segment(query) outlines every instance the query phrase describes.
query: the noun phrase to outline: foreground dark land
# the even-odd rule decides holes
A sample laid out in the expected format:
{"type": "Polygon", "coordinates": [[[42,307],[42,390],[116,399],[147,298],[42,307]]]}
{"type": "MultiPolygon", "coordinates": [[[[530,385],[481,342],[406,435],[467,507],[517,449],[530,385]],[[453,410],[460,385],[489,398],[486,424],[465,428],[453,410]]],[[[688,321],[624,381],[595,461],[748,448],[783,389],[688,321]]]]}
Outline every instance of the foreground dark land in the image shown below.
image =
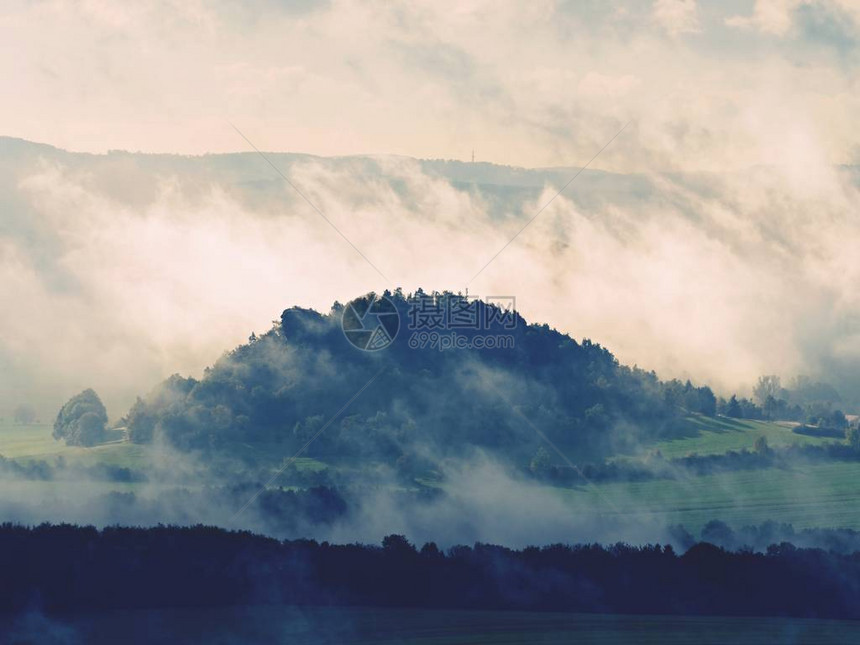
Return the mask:
{"type": "Polygon", "coordinates": [[[414,608],[605,613],[746,616],[786,616],[807,618],[860,619],[860,557],[783,545],[771,547],[766,553],[729,552],[701,542],[679,556],[670,547],[617,545],[609,547],[594,545],[533,547],[518,551],[490,545],[458,546],[443,552],[430,543],[418,550],[400,536],[388,536],[381,547],[358,545],[333,545],[306,540],[286,541],[207,527],[106,528],[45,525],[33,528],[5,525],[0,530],[0,604],[5,612],[18,614],[36,610],[52,614],[152,608],[189,608],[266,605],[414,608]]]}

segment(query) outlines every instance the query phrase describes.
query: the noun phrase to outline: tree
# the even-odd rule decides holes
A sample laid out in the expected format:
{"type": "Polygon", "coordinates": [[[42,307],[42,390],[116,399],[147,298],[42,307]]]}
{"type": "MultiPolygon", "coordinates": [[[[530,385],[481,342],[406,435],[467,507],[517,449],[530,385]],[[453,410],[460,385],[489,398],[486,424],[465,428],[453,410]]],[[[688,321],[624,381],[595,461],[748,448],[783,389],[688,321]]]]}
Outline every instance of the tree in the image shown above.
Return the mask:
{"type": "Polygon", "coordinates": [[[727,545],[730,547],[734,545],[735,535],[733,530],[729,525],[722,521],[718,520],[711,520],[702,528],[701,535],[702,540],[706,543],[727,545]]]}
{"type": "Polygon", "coordinates": [[[742,417],[742,410],[740,405],[737,399],[736,395],[732,395],[732,396],[728,403],[726,411],[726,415],[733,418],[738,418],[742,417]]]}
{"type": "MultiPolygon", "coordinates": [[[[102,416],[97,412],[91,411],[85,413],[78,419],[77,426],[76,445],[89,446],[95,445],[99,443],[104,439],[106,416],[102,416]]],[[[67,439],[67,443],[70,443],[67,439]]]]}
{"type": "Polygon", "coordinates": [[[855,453],[860,454],[860,426],[853,425],[846,430],[846,438],[850,447],[855,453]]]}
{"type": "Polygon", "coordinates": [[[739,403],[741,411],[741,418],[750,419],[761,419],[763,415],[761,408],[754,403],[751,399],[744,398],[739,400],[739,403]]]}
{"type": "Polygon", "coordinates": [[[710,387],[705,386],[700,388],[699,389],[699,410],[701,414],[712,417],[716,415],[717,407],[717,399],[710,387]]]}
{"type": "MultiPolygon", "coordinates": [[[[690,412],[697,412],[707,416],[713,416],[716,414],[717,400],[711,389],[707,386],[698,388],[693,386],[688,380],[683,389],[683,407],[690,412]]],[[[667,389],[667,395],[670,395],[668,388],[667,389]]]]}
{"type": "Polygon", "coordinates": [[[802,404],[806,404],[818,402],[827,404],[841,402],[841,397],[838,391],[829,383],[812,381],[809,377],[801,376],[795,378],[790,391],[790,396],[793,402],[802,404]]]}
{"type": "Polygon", "coordinates": [[[769,419],[773,419],[777,418],[780,407],[780,403],[774,396],[769,394],[766,398],[762,406],[765,418],[769,419]]]}
{"type": "Polygon", "coordinates": [[[69,400],[61,409],[54,424],[53,437],[58,440],[64,440],[69,445],[92,446],[103,440],[105,431],[105,427],[108,420],[105,407],[95,391],[87,389],[69,400]]]}
{"type": "Polygon", "coordinates": [[[845,429],[848,425],[848,421],[845,415],[842,411],[837,409],[832,412],[828,420],[828,425],[836,429],[845,429]]]}
{"type": "Polygon", "coordinates": [[[36,421],[36,412],[30,405],[20,405],[15,409],[13,414],[15,423],[22,425],[29,425],[36,421]]]}
{"type": "Polygon", "coordinates": [[[154,415],[150,413],[146,404],[139,396],[125,417],[130,441],[137,443],[148,443],[153,440],[154,430],[156,422],[154,415]]]}
{"type": "Polygon", "coordinates": [[[382,545],[383,549],[388,553],[401,555],[406,554],[412,554],[416,553],[415,547],[407,540],[405,536],[397,534],[391,534],[383,538],[382,545]]]}
{"type": "Polygon", "coordinates": [[[779,399],[782,390],[780,377],[774,375],[765,375],[759,377],[757,385],[753,388],[753,393],[756,400],[760,405],[764,405],[768,398],[779,399]]]}
{"type": "Polygon", "coordinates": [[[806,421],[808,424],[826,427],[830,422],[833,412],[829,403],[820,401],[817,401],[806,405],[806,421]]]}

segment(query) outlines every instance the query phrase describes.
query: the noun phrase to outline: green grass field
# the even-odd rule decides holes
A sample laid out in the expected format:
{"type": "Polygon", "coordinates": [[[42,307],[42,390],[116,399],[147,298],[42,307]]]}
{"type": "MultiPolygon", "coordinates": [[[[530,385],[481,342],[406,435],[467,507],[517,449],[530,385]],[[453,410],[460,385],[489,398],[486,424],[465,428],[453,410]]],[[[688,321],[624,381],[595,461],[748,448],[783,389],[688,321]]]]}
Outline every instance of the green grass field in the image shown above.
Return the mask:
{"type": "Polygon", "coordinates": [[[139,467],[143,463],[145,447],[124,441],[119,432],[113,431],[108,441],[101,445],[88,448],[68,446],[52,437],[52,427],[46,424],[20,425],[8,422],[0,422],[0,455],[12,459],[23,461],[42,460],[53,463],[61,456],[70,464],[90,465],[100,463],[131,468],[139,467]]]}
{"type": "Polygon", "coordinates": [[[685,420],[687,425],[685,437],[662,441],[647,446],[646,452],[658,450],[668,459],[682,457],[695,453],[700,455],[721,454],[731,450],[752,450],[756,439],[763,435],[771,448],[783,447],[788,445],[821,444],[839,441],[835,439],[814,437],[793,433],[790,426],[776,423],[735,419],[724,417],[707,417],[699,415],[692,415],[685,420]]]}
{"type": "Polygon", "coordinates": [[[681,524],[695,533],[709,520],[720,519],[734,526],[758,524],[768,520],[792,523],[795,528],[814,527],[834,527],[860,529],[860,462],[833,462],[786,469],[773,468],[749,471],[740,471],[674,480],[656,480],[634,483],[617,482],[560,490],[577,513],[590,514],[638,516],[645,518],[657,518],[668,524],[681,524]]]}
{"type": "Polygon", "coordinates": [[[860,642],[860,624],[844,621],[754,618],[597,615],[554,613],[348,608],[297,608],[271,606],[244,608],[120,611],[88,616],[45,618],[33,615],[24,622],[0,618],[0,629],[22,642],[40,642],[27,639],[51,632],[66,639],[49,642],[126,643],[178,642],[245,643],[280,643],[294,645],[447,645],[528,644],[675,645],[723,645],[727,643],[738,645],[820,644],[860,642]]]}
{"type": "MultiPolygon", "coordinates": [[[[836,440],[804,436],[793,433],[790,427],[774,423],[730,419],[721,417],[711,418],[695,415],[687,418],[686,437],[649,444],[644,450],[648,452],[658,450],[667,458],[676,458],[695,453],[701,455],[725,453],[730,450],[752,449],[755,441],[760,436],[765,436],[771,448],[795,444],[822,444],[836,440]]],[[[142,463],[146,447],[121,440],[119,433],[104,444],[90,448],[68,446],[53,439],[50,424],[37,424],[25,426],[7,422],[0,422],[0,455],[17,460],[43,460],[52,462],[62,455],[65,459],[86,465],[99,462],[125,467],[134,468],[142,463]]],[[[271,461],[275,467],[285,456],[283,445],[267,446],[240,444],[233,449],[237,456],[251,457],[261,461],[271,461]]],[[[294,465],[300,470],[320,470],[326,468],[325,464],[314,459],[299,458],[294,465]]]]}
{"type": "MultiPolygon", "coordinates": [[[[634,483],[616,482],[588,486],[584,481],[573,489],[560,489],[576,513],[586,514],[638,516],[644,519],[657,519],[666,524],[681,524],[696,534],[709,520],[718,519],[737,527],[771,520],[791,523],[796,528],[828,527],[860,529],[860,463],[834,461],[785,469],[776,468],[731,472],[672,480],[656,480],[634,483]]],[[[643,449],[644,454],[658,449],[667,460],[694,454],[723,454],[730,450],[753,449],[757,437],[764,436],[772,449],[789,445],[823,444],[839,440],[806,436],[793,433],[790,425],[694,415],[687,418],[688,427],[684,437],[655,443],[643,449]]]]}
{"type": "MultiPolygon", "coordinates": [[[[720,519],[734,526],[757,524],[767,520],[792,523],[796,528],[813,527],[835,527],[860,529],[860,463],[833,462],[792,468],[733,472],[674,480],[658,480],[635,483],[619,482],[552,490],[561,494],[576,513],[608,515],[623,514],[658,520],[666,524],[682,524],[695,534],[711,519],[720,519]]],[[[70,464],[90,465],[99,462],[136,469],[145,465],[147,447],[116,440],[91,448],[69,447],[51,438],[51,427],[46,425],[19,426],[7,424],[0,427],[0,454],[20,461],[39,460],[54,462],[61,456],[70,464]]],[[[791,443],[821,443],[829,440],[795,435],[788,427],[767,423],[691,417],[691,436],[654,445],[668,458],[692,453],[711,454],[752,447],[756,437],[766,436],[771,447],[791,443]]],[[[34,482],[16,482],[25,489],[63,497],[76,494],[77,489],[66,482],[34,482]]],[[[302,458],[296,464],[297,469],[318,470],[327,466],[319,461],[302,458]]],[[[135,490],[136,485],[104,482],[105,490],[135,490]]],[[[266,451],[270,462],[278,464],[283,457],[276,449],[266,451]]],[[[80,493],[92,492],[92,485],[81,484],[80,493]]],[[[11,482],[5,485],[7,494],[14,494],[11,482]]],[[[260,451],[249,445],[248,450],[260,451]]]]}
{"type": "MultiPolygon", "coordinates": [[[[108,441],[100,445],[89,447],[68,446],[52,437],[52,427],[47,424],[20,425],[7,421],[0,421],[0,456],[22,462],[41,460],[54,464],[59,457],[63,457],[68,464],[86,466],[99,463],[133,469],[145,467],[147,446],[127,442],[120,431],[109,431],[108,441]]],[[[273,472],[290,456],[289,451],[282,444],[264,445],[239,444],[232,449],[235,456],[250,459],[270,466],[273,472]]],[[[313,458],[301,457],[293,461],[294,468],[300,471],[320,471],[329,468],[327,464],[313,458]]]]}

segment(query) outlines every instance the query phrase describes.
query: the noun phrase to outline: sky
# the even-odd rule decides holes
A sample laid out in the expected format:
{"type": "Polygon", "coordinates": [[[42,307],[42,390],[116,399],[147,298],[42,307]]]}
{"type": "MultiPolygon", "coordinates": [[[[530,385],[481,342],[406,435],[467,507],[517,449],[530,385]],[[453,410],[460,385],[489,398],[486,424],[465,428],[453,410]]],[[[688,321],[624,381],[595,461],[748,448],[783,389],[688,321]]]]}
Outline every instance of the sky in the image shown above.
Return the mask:
{"type": "Polygon", "coordinates": [[[854,163],[859,133],[851,124],[858,107],[858,37],[860,6],[851,0],[771,0],[712,2],[689,0],[587,0],[383,2],[255,0],[241,3],[193,0],[144,0],[135,4],[95,0],[8,1],[0,11],[0,70],[7,86],[0,110],[4,133],[77,151],[102,152],[112,149],[193,154],[246,150],[247,145],[228,124],[232,122],[262,149],[332,155],[385,153],[424,158],[470,159],[473,148],[478,160],[528,167],[583,164],[629,120],[624,136],[602,154],[597,166],[618,171],[742,169],[762,164],[854,163]]]}
{"type": "Polygon", "coordinates": [[[10,1],[0,7],[0,71],[7,87],[0,105],[0,134],[97,156],[0,146],[0,301],[9,304],[0,313],[0,416],[18,401],[31,400],[49,413],[84,387],[97,387],[114,417],[172,372],[195,375],[254,331],[265,331],[283,308],[296,304],[327,311],[332,301],[386,288],[457,290],[554,196],[580,165],[612,174],[579,176],[469,287],[474,295],[512,294],[525,317],[605,344],[625,362],[710,384],[723,393],[747,389],[762,373],[860,376],[860,257],[853,242],[859,238],[858,156],[860,4],[846,0],[494,2],[222,2],[10,1]],[[416,159],[470,159],[474,149],[477,161],[527,168],[566,167],[568,172],[535,174],[532,192],[507,192],[488,174],[477,189],[416,159]],[[323,156],[276,158],[280,168],[385,275],[384,280],[254,153],[248,141],[261,150],[323,156]],[[106,154],[118,150],[189,155],[250,152],[226,161],[106,154]]]}

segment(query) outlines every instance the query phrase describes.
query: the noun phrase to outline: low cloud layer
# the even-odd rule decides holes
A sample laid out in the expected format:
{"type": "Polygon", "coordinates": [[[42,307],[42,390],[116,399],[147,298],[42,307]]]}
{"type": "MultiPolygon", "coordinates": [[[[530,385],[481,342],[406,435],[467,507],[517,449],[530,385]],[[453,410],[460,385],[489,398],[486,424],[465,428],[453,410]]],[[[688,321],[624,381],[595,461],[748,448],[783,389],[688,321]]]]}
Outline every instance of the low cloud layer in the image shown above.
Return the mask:
{"type": "Polygon", "coordinates": [[[858,332],[860,262],[851,242],[859,238],[857,172],[850,167],[758,168],[745,173],[620,175],[587,170],[475,279],[475,275],[576,171],[563,169],[535,171],[485,165],[418,161],[402,157],[339,158],[275,155],[273,161],[362,253],[385,275],[384,279],[256,154],[198,157],[73,154],[8,139],[0,147],[4,217],[0,237],[0,327],[0,358],[5,374],[2,406],[30,400],[51,414],[67,397],[88,386],[100,391],[114,417],[124,413],[133,398],[173,372],[195,375],[253,331],[265,331],[283,308],[298,304],[327,312],[333,301],[384,288],[469,290],[475,296],[515,294],[521,312],[529,321],[546,322],[577,338],[589,337],[609,347],[622,361],[657,370],[662,377],[688,376],[726,391],[746,387],[761,373],[822,375],[833,380],[855,374],[860,343],[858,332]]]}

